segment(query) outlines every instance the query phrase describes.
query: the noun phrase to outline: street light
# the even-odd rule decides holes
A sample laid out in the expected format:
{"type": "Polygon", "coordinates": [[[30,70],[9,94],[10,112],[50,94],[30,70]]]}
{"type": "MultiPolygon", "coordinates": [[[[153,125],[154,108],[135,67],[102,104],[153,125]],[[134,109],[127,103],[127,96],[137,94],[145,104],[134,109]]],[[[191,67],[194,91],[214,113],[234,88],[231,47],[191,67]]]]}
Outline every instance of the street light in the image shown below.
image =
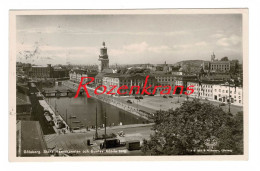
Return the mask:
{"type": "Polygon", "coordinates": [[[229,107],[229,113],[231,113],[230,106],[231,101],[230,100],[230,81],[228,82],[229,84],[229,99],[228,97],[229,101],[228,103],[229,107]]]}
{"type": "Polygon", "coordinates": [[[95,134],[96,138],[94,139],[98,139],[97,124],[97,104],[96,106],[96,130],[95,134]]]}
{"type": "Polygon", "coordinates": [[[107,126],[106,119],[107,119],[106,112],[106,107],[105,109],[105,117],[104,115],[105,121],[105,133],[104,146],[105,150],[106,148],[106,124],[107,126]]]}
{"type": "Polygon", "coordinates": [[[137,103],[137,112],[138,110],[138,99],[136,99],[137,103]]]}

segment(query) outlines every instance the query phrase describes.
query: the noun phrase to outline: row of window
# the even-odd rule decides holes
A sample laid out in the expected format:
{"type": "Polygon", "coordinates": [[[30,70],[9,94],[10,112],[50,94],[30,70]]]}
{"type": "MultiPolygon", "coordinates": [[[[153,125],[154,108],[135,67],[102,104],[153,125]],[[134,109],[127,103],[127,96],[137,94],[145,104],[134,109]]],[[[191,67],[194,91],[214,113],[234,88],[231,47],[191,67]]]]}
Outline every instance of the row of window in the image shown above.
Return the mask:
{"type": "MultiPolygon", "coordinates": [[[[222,102],[229,102],[228,98],[226,101],[224,98],[219,98],[219,101],[222,102]]],[[[237,101],[236,99],[232,100],[234,99],[231,99],[231,103],[233,103],[237,101]]],[[[239,100],[238,103],[241,104],[242,102],[242,100],[239,100]]]]}
{"type": "MultiPolygon", "coordinates": [[[[230,96],[231,98],[236,98],[236,95],[234,95],[234,97],[231,95],[230,96]]],[[[238,96],[238,99],[241,99],[241,96],[238,96]]],[[[221,97],[221,94],[218,94],[219,97],[221,97]]]]}
{"type": "Polygon", "coordinates": [[[200,91],[211,92],[213,91],[210,89],[202,89],[204,88],[200,89],[202,88],[196,88],[195,86],[194,90],[200,91]]]}
{"type": "Polygon", "coordinates": [[[199,84],[195,83],[188,83],[188,86],[192,85],[195,86],[199,86],[205,88],[212,88],[212,85],[202,85],[200,86],[199,84]]]}
{"type": "Polygon", "coordinates": [[[157,78],[158,82],[165,81],[174,81],[174,79],[158,79],[157,78]]]}
{"type": "MultiPolygon", "coordinates": [[[[227,90],[222,90],[222,93],[229,93],[229,91],[227,90]]],[[[241,95],[241,92],[238,92],[238,95],[241,95]]],[[[215,89],[215,92],[217,92],[217,89],[215,89]]],[[[219,89],[219,92],[221,92],[221,89],[219,89]]],[[[230,90],[230,93],[232,93],[232,90],[230,90]]],[[[234,94],[236,94],[236,91],[234,91],[234,94]]]]}

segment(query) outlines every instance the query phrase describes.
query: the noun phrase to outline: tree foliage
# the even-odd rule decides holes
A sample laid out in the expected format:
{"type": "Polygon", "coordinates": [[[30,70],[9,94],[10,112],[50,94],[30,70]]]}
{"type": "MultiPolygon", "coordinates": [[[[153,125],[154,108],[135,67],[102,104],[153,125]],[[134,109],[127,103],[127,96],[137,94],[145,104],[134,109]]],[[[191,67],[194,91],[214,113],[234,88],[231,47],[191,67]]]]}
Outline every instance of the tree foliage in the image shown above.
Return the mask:
{"type": "Polygon", "coordinates": [[[146,74],[150,73],[150,70],[145,68],[133,68],[128,70],[127,70],[126,74],[135,74],[142,73],[146,74]]]}
{"type": "Polygon", "coordinates": [[[142,147],[142,151],[146,153],[148,152],[152,155],[176,155],[199,154],[241,154],[243,151],[243,114],[239,113],[235,116],[225,112],[219,107],[217,107],[209,103],[202,103],[198,100],[184,102],[180,107],[174,110],[164,111],[158,111],[152,118],[156,124],[153,126],[154,134],[150,135],[150,140],[145,140],[142,147]],[[209,148],[204,141],[213,137],[217,140],[217,145],[214,146],[214,150],[220,150],[217,152],[199,153],[199,150],[209,148]],[[221,151],[224,150],[233,150],[231,152],[221,151]]]}
{"type": "Polygon", "coordinates": [[[224,56],[226,57],[221,58],[221,61],[229,61],[228,57],[224,56]]]}

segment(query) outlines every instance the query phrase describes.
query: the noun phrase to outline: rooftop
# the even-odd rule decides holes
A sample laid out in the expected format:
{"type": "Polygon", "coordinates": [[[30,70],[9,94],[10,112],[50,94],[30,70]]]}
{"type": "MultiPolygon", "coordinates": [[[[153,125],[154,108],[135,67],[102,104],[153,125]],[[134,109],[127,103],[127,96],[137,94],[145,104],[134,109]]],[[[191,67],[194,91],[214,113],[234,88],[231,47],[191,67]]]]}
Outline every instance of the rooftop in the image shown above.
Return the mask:
{"type": "Polygon", "coordinates": [[[16,94],[16,105],[30,105],[31,103],[29,98],[30,97],[25,94],[21,93],[17,91],[16,94]]]}
{"type": "Polygon", "coordinates": [[[43,154],[43,150],[46,150],[47,148],[45,141],[43,138],[43,134],[41,128],[41,127],[38,121],[26,121],[22,120],[17,122],[17,131],[18,131],[20,135],[18,137],[22,138],[21,139],[18,145],[20,149],[20,155],[23,156],[47,156],[47,154],[43,154]],[[24,153],[25,149],[27,151],[40,151],[40,155],[39,153],[24,153]]]}
{"type": "Polygon", "coordinates": [[[208,61],[211,63],[219,63],[223,64],[226,63],[230,63],[230,61],[208,61]]]}
{"type": "MultiPolygon", "coordinates": [[[[201,83],[204,84],[215,84],[213,85],[218,84],[222,84],[226,82],[224,81],[215,81],[211,80],[213,81],[209,80],[202,80],[201,83]]],[[[188,81],[194,83],[199,83],[199,81],[197,80],[193,80],[195,81],[188,81]]]]}
{"type": "Polygon", "coordinates": [[[107,73],[103,75],[105,76],[103,77],[110,77],[119,78],[123,78],[138,77],[146,77],[148,74],[150,77],[154,77],[154,75],[152,74],[136,73],[134,74],[125,74],[111,73],[107,73]]]}
{"type": "Polygon", "coordinates": [[[45,68],[49,66],[47,65],[33,65],[30,67],[35,68],[45,68]]]}
{"type": "Polygon", "coordinates": [[[78,74],[94,74],[98,72],[94,71],[86,70],[80,69],[72,69],[74,70],[69,71],[73,73],[74,72],[78,74]]]}

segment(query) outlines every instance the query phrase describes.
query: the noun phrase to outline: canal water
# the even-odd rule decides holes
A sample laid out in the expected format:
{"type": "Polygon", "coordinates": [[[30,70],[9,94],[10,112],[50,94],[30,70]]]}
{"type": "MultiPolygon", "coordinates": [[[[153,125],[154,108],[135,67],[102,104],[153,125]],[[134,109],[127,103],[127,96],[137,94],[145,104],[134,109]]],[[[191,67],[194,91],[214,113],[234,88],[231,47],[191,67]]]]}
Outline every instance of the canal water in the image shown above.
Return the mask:
{"type": "Polygon", "coordinates": [[[96,124],[96,105],[97,107],[97,121],[99,128],[105,123],[105,111],[107,116],[107,126],[119,125],[121,123],[122,125],[139,124],[144,123],[148,123],[146,120],[135,115],[120,109],[109,104],[105,103],[93,98],[88,98],[84,96],[80,96],[77,98],[70,97],[50,98],[46,98],[46,100],[52,107],[53,109],[57,108],[55,109],[72,128],[77,127],[86,127],[90,128],[96,124]]]}

